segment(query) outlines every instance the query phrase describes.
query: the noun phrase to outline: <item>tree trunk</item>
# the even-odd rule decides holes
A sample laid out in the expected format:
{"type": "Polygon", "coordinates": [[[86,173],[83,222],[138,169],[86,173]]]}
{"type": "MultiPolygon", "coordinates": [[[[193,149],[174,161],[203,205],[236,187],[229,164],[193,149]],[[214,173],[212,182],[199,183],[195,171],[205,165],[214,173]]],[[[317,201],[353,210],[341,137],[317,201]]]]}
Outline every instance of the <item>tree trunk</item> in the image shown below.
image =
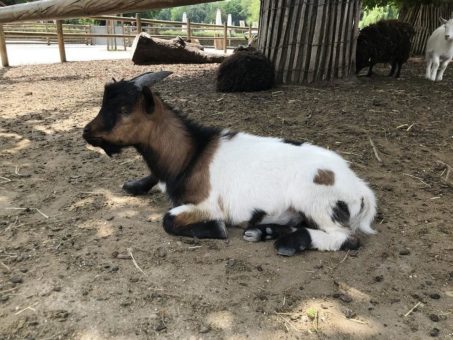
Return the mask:
{"type": "Polygon", "coordinates": [[[115,0],[99,0],[95,1],[87,0],[47,0],[21,4],[0,8],[0,23],[13,22],[31,20],[43,20],[73,18],[94,16],[104,14],[111,14],[132,12],[152,9],[167,8],[202,3],[220,1],[218,0],[141,0],[137,1],[115,0]]]}
{"type": "Polygon", "coordinates": [[[356,42],[358,34],[358,25],[361,6],[361,0],[312,0],[308,1],[292,0],[261,0],[259,48],[274,64],[277,83],[294,84],[310,83],[316,81],[343,78],[350,76],[355,69],[356,42]]]}
{"type": "Polygon", "coordinates": [[[185,42],[180,38],[169,40],[154,38],[143,32],[135,38],[137,39],[132,59],[133,63],[138,65],[155,64],[166,64],[189,63],[199,64],[202,63],[218,63],[222,62],[225,56],[212,53],[208,53],[201,50],[198,44],[193,44],[185,42]]]}
{"type": "Polygon", "coordinates": [[[441,25],[439,18],[441,17],[448,19],[452,17],[453,11],[453,4],[446,4],[434,5],[415,5],[411,7],[404,5],[400,11],[399,20],[409,23],[414,27],[416,33],[412,40],[412,54],[417,55],[423,55],[425,50],[427,41],[434,30],[441,25]]]}

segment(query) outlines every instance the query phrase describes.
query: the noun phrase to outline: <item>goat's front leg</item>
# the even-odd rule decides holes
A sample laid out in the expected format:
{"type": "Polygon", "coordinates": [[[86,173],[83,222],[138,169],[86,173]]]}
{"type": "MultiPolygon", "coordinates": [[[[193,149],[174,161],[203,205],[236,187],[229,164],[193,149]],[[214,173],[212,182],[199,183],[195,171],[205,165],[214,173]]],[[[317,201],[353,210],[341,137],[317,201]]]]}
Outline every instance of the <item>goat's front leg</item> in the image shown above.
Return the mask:
{"type": "Polygon", "coordinates": [[[154,176],[151,173],[150,175],[137,180],[130,180],[126,181],[123,185],[123,190],[129,194],[134,195],[143,195],[147,193],[158,183],[158,179],[154,176]]]}
{"type": "Polygon", "coordinates": [[[299,252],[309,249],[315,249],[323,251],[352,250],[358,249],[360,245],[359,239],[356,237],[341,230],[327,232],[322,230],[318,230],[302,227],[293,232],[280,237],[276,240],[274,245],[279,255],[288,256],[292,256],[299,252]]]}
{"type": "Polygon", "coordinates": [[[436,77],[436,81],[441,81],[443,79],[443,75],[451,59],[446,59],[448,60],[444,60],[440,65],[440,67],[439,69],[436,77]]]}
{"type": "Polygon", "coordinates": [[[296,228],[289,225],[267,224],[260,224],[253,226],[249,226],[244,230],[243,237],[244,241],[254,242],[265,241],[269,240],[276,239],[284,235],[292,232],[296,230],[296,228]]]}
{"type": "Polygon", "coordinates": [[[202,238],[219,239],[227,239],[227,232],[225,222],[222,220],[213,219],[208,212],[204,211],[196,206],[195,205],[187,204],[170,209],[164,216],[163,225],[165,231],[170,234],[173,235],[202,238]]]}

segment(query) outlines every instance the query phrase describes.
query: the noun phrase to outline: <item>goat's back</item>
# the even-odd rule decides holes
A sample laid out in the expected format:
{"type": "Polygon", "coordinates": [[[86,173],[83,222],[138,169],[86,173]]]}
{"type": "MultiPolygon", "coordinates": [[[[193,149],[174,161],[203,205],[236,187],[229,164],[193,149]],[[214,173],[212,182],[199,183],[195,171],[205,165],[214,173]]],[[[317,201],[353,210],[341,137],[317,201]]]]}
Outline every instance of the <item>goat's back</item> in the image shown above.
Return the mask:
{"type": "Polygon", "coordinates": [[[222,92],[249,92],[265,90],[272,88],[274,81],[274,71],[272,63],[262,54],[258,52],[248,51],[239,51],[224,60],[219,67],[217,72],[216,87],[217,91],[222,92]]]}

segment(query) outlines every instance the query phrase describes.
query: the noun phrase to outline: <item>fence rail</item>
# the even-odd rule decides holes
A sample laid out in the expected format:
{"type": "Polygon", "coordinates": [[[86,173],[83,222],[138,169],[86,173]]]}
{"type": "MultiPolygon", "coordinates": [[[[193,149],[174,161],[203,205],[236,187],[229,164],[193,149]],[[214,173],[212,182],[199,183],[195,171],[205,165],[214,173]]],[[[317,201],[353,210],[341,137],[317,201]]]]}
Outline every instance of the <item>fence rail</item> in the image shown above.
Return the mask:
{"type": "Polygon", "coordinates": [[[176,21],[171,21],[148,19],[143,19],[138,15],[134,17],[110,16],[97,16],[89,18],[100,21],[105,21],[106,33],[99,33],[93,32],[94,26],[90,25],[62,24],[61,19],[51,23],[39,23],[33,22],[0,24],[0,48],[1,60],[4,67],[9,66],[6,43],[12,43],[12,40],[20,42],[29,41],[45,42],[49,45],[53,43],[59,43],[60,58],[61,62],[66,62],[65,43],[74,43],[95,44],[95,38],[107,38],[107,49],[118,49],[117,39],[121,39],[124,50],[132,45],[132,41],[138,33],[145,32],[156,38],[168,39],[180,36],[189,39],[197,39],[206,46],[212,46],[217,49],[222,49],[226,52],[227,48],[237,46],[240,42],[244,42],[244,35],[249,39],[253,33],[257,33],[259,29],[243,26],[234,26],[210,24],[176,21]]]}

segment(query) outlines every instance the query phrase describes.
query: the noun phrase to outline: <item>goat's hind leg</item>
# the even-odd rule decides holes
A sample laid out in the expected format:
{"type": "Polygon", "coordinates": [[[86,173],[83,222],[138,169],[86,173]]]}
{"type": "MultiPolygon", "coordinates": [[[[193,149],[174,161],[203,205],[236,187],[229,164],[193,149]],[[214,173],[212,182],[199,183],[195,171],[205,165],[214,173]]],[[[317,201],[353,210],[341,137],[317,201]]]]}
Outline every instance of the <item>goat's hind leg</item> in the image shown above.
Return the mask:
{"type": "Polygon", "coordinates": [[[136,196],[137,195],[143,195],[147,193],[158,183],[158,179],[151,174],[150,175],[137,180],[130,180],[126,181],[123,185],[123,190],[129,194],[136,196]]]}
{"type": "Polygon", "coordinates": [[[194,205],[189,204],[185,205],[179,206],[169,210],[164,216],[163,225],[165,231],[170,234],[180,236],[214,239],[227,239],[227,232],[225,222],[222,220],[213,219],[207,212],[201,210],[194,205]]]}
{"type": "Polygon", "coordinates": [[[243,239],[250,242],[254,242],[265,241],[279,238],[283,235],[293,232],[295,228],[288,225],[268,224],[262,224],[260,225],[250,226],[245,229],[243,235],[243,239]]]}

